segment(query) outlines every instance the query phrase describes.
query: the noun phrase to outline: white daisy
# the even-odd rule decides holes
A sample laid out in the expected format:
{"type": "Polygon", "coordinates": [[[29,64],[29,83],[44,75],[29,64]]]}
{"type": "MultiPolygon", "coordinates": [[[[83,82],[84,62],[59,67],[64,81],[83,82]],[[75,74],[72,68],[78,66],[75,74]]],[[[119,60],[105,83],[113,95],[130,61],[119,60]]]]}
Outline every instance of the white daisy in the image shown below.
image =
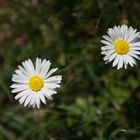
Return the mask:
{"type": "Polygon", "coordinates": [[[50,70],[49,69],[51,64],[50,61],[42,60],[38,58],[36,60],[35,67],[33,64],[31,60],[29,59],[24,62],[22,62],[22,66],[19,65],[17,70],[14,72],[17,74],[13,74],[12,79],[13,82],[16,82],[10,87],[13,88],[12,93],[18,93],[15,97],[16,100],[19,100],[20,104],[23,104],[24,102],[24,106],[34,107],[38,106],[36,107],[40,108],[40,104],[42,100],[42,103],[46,104],[46,100],[45,97],[51,100],[52,100],[52,95],[58,93],[54,90],[59,87],[62,79],[62,76],[59,75],[55,76],[50,76],[59,68],[54,68],[50,70]]]}
{"type": "Polygon", "coordinates": [[[126,25],[122,25],[120,26],[116,26],[112,28],[108,29],[108,35],[104,35],[103,38],[105,39],[101,41],[104,45],[101,49],[101,54],[105,55],[103,59],[107,62],[106,63],[113,61],[113,67],[117,66],[117,69],[123,68],[123,65],[125,69],[127,68],[128,64],[133,67],[134,64],[136,64],[136,59],[139,59],[140,51],[140,43],[139,39],[140,37],[140,33],[136,31],[138,30],[131,28],[133,27],[129,27],[126,25]]]}

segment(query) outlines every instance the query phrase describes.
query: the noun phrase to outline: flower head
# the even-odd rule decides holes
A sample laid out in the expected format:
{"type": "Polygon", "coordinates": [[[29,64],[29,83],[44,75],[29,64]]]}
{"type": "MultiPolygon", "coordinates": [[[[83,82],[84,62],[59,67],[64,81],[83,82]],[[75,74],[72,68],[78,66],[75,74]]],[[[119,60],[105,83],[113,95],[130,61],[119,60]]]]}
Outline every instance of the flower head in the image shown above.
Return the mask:
{"type": "Polygon", "coordinates": [[[107,33],[109,34],[103,36],[104,40],[100,41],[104,44],[101,49],[101,54],[105,55],[104,56],[103,60],[107,62],[106,63],[113,61],[113,67],[117,66],[117,69],[123,68],[127,69],[128,63],[132,68],[135,63],[136,65],[136,59],[140,59],[139,57],[140,53],[140,41],[138,40],[140,37],[140,33],[136,31],[138,30],[131,28],[133,27],[129,27],[126,25],[122,25],[120,26],[116,26],[112,28],[109,28],[107,33]]]}
{"type": "Polygon", "coordinates": [[[54,90],[59,87],[62,79],[62,76],[59,75],[55,76],[51,76],[56,70],[57,72],[57,68],[52,68],[54,69],[49,70],[51,64],[50,61],[45,60],[47,59],[42,60],[38,58],[36,60],[35,67],[33,64],[31,60],[29,59],[24,62],[22,62],[22,66],[19,65],[17,70],[15,72],[12,77],[12,81],[15,82],[11,87],[13,89],[12,92],[13,93],[18,93],[15,97],[16,100],[19,100],[20,104],[23,104],[24,102],[24,106],[29,106],[36,107],[40,108],[40,104],[41,102],[45,104],[46,104],[46,100],[45,97],[51,100],[52,100],[52,95],[58,93],[54,90]]]}

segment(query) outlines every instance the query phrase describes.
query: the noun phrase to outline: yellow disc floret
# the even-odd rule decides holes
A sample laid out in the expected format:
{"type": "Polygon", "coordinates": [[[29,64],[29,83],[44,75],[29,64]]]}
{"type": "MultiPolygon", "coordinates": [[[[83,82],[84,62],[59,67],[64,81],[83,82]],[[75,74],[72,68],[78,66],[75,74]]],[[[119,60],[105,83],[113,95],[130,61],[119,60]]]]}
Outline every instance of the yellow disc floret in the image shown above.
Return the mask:
{"type": "Polygon", "coordinates": [[[115,49],[115,50],[118,54],[122,55],[128,53],[129,49],[129,43],[127,41],[123,40],[118,40],[114,43],[115,49]]]}
{"type": "Polygon", "coordinates": [[[32,90],[36,92],[41,90],[44,84],[44,83],[43,79],[39,76],[34,76],[32,77],[31,77],[29,81],[29,85],[32,90]]]}

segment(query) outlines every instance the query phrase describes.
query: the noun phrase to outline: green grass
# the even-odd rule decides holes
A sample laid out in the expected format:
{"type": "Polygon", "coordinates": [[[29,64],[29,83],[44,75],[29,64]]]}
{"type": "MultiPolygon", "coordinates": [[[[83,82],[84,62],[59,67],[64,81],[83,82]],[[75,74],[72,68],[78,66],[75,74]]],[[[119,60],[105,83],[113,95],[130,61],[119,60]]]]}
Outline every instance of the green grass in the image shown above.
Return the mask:
{"type": "Polygon", "coordinates": [[[4,0],[0,2],[0,90],[0,139],[3,140],[7,139],[10,140],[65,140],[140,140],[140,110],[139,112],[140,105],[140,79],[139,64],[133,68],[129,68],[126,70],[117,70],[109,64],[105,65],[100,54],[101,43],[100,42],[102,35],[106,34],[107,29],[115,25],[124,24],[130,25],[140,30],[139,18],[140,12],[139,8],[140,4],[139,0],[127,0],[129,1],[121,0],[116,1],[112,0],[45,0],[41,1],[37,0],[31,0],[27,1],[23,0],[14,0],[11,2],[8,0],[4,0]],[[58,91],[58,94],[54,95],[54,101],[48,101],[47,106],[42,105],[41,109],[33,109],[25,108],[16,101],[14,99],[14,95],[10,93],[11,77],[18,65],[24,60],[31,58],[34,62],[37,56],[39,57],[51,60],[52,64],[52,67],[59,67],[58,73],[63,76],[61,87],[58,91]]]}

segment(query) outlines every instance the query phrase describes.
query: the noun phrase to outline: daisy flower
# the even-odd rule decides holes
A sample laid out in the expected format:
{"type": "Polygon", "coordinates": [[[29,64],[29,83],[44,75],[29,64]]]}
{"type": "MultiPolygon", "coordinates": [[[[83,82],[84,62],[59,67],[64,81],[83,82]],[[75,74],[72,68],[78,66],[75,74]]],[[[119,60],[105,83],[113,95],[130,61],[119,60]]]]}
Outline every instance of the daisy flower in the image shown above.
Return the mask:
{"type": "Polygon", "coordinates": [[[57,93],[55,90],[55,89],[60,87],[61,79],[62,81],[62,76],[59,75],[55,76],[50,76],[59,68],[54,68],[50,70],[49,69],[51,64],[50,61],[45,60],[47,59],[42,60],[38,58],[36,60],[35,67],[33,64],[31,60],[29,59],[24,62],[22,62],[22,66],[19,65],[17,70],[15,72],[12,77],[12,81],[15,82],[11,87],[12,89],[11,93],[18,93],[15,97],[16,100],[19,100],[19,103],[22,104],[24,103],[24,106],[35,107],[40,108],[40,104],[41,102],[45,104],[46,104],[46,100],[45,97],[49,99],[50,100],[52,100],[52,95],[57,93]]]}
{"type": "Polygon", "coordinates": [[[139,39],[140,37],[140,33],[136,31],[138,30],[131,28],[133,27],[129,27],[126,25],[122,25],[120,26],[116,26],[112,28],[109,28],[107,32],[109,34],[103,36],[104,40],[100,41],[105,45],[101,47],[101,54],[105,55],[104,56],[104,58],[103,58],[106,63],[113,61],[112,67],[113,65],[113,67],[117,66],[117,69],[123,68],[127,69],[128,63],[132,68],[136,63],[136,59],[139,59],[140,51],[140,43],[139,39]]]}

